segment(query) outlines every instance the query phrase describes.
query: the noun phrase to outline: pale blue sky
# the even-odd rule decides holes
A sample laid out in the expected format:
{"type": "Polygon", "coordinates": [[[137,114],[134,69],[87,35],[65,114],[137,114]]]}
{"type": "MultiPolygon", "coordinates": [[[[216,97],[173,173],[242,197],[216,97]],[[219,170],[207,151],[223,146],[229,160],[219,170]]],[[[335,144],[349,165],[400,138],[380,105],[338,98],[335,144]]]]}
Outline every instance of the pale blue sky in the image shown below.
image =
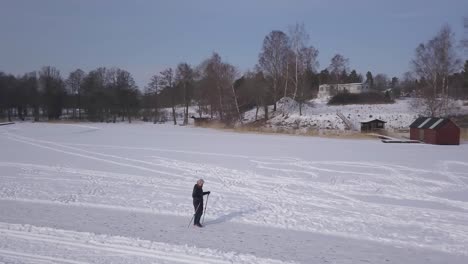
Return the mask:
{"type": "Polygon", "coordinates": [[[310,37],[310,43],[319,50],[320,69],[327,67],[332,56],[338,52],[350,59],[350,67],[363,74],[369,70],[375,73],[385,73],[390,76],[399,76],[409,69],[409,62],[417,45],[433,37],[443,24],[449,24],[456,34],[457,41],[463,37],[463,17],[468,16],[468,0],[394,0],[390,1],[378,0],[312,0],[308,1],[250,0],[225,1],[221,0],[175,0],[169,1],[141,0],[0,0],[0,71],[16,74],[37,70],[44,65],[56,66],[66,78],[70,71],[80,67],[87,72],[100,66],[110,67],[115,66],[131,71],[141,89],[151,76],[168,66],[173,66],[182,61],[196,65],[216,51],[226,60],[235,65],[242,71],[253,68],[257,61],[264,36],[272,30],[282,30],[287,32],[288,26],[297,22],[304,23],[310,37]]]}

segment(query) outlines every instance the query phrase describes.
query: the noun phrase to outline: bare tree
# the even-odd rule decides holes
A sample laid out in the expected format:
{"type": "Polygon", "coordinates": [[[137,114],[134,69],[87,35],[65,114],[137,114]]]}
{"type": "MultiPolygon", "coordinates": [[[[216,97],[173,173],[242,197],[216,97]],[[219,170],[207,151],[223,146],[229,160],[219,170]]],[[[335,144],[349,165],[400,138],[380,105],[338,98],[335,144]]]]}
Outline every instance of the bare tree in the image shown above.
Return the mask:
{"type": "Polygon", "coordinates": [[[216,95],[216,101],[211,95],[210,97],[211,110],[215,109],[218,113],[219,119],[225,123],[229,123],[233,120],[235,112],[240,113],[237,111],[236,102],[237,98],[232,86],[238,75],[236,68],[230,64],[223,62],[218,53],[214,53],[211,57],[203,62],[198,68],[200,69],[203,84],[210,93],[212,95],[216,95]]]}
{"type": "Polygon", "coordinates": [[[198,65],[194,67],[195,77],[195,85],[194,89],[193,98],[197,106],[197,112],[200,118],[205,113],[210,115],[212,119],[214,115],[213,106],[215,102],[215,94],[211,91],[212,87],[210,84],[210,80],[207,79],[205,72],[208,60],[204,60],[203,62],[198,65]]]}
{"type": "Polygon", "coordinates": [[[242,123],[242,117],[240,111],[236,92],[234,88],[234,81],[238,78],[239,74],[235,66],[228,63],[222,63],[219,73],[220,75],[220,84],[219,89],[223,92],[225,107],[224,106],[225,112],[225,122],[232,123],[233,119],[237,119],[242,123]],[[234,117],[234,113],[236,113],[236,117],[234,117]]]}
{"type": "Polygon", "coordinates": [[[95,121],[99,121],[103,122],[106,117],[107,110],[109,107],[109,96],[106,89],[106,76],[107,68],[101,67],[96,69],[89,72],[84,79],[82,86],[83,94],[83,104],[86,115],[89,120],[95,121]]]}
{"type": "Polygon", "coordinates": [[[65,87],[64,83],[60,75],[60,71],[54,67],[48,66],[44,66],[39,72],[39,88],[42,93],[44,97],[44,108],[46,111],[49,119],[57,119],[61,116],[64,103],[65,93],[66,95],[65,87]]]}
{"type": "Polygon", "coordinates": [[[461,61],[457,56],[454,45],[454,35],[448,24],[439,31],[437,35],[426,43],[421,43],[416,49],[415,54],[415,58],[411,61],[414,73],[418,76],[420,80],[425,86],[422,95],[423,104],[427,107],[426,113],[432,116],[441,115],[448,115],[449,76],[459,70],[461,65],[461,61]]]}
{"type": "MultiPolygon", "coordinates": [[[[284,74],[287,73],[287,68],[289,47],[289,43],[288,37],[284,32],[275,30],[269,33],[264,39],[261,53],[259,55],[259,66],[264,73],[270,78],[272,82],[271,86],[274,103],[274,111],[276,111],[276,104],[279,88],[281,84],[284,74]]],[[[287,82],[286,85],[287,88],[287,82]]]]}
{"type": "Polygon", "coordinates": [[[387,75],[386,74],[378,73],[373,79],[373,84],[375,89],[382,91],[387,89],[389,85],[389,79],[387,75]]]}
{"type": "Polygon", "coordinates": [[[81,102],[82,86],[85,76],[86,75],[84,71],[80,69],[78,69],[70,73],[68,79],[66,80],[66,84],[68,87],[71,93],[74,97],[76,97],[75,103],[75,107],[73,109],[73,118],[76,118],[76,109],[78,109],[78,119],[81,120],[81,102]]]}
{"type": "Polygon", "coordinates": [[[161,91],[160,80],[160,76],[156,74],[151,77],[150,81],[146,87],[145,90],[146,95],[149,97],[150,103],[150,104],[153,108],[151,112],[152,112],[152,117],[154,125],[158,120],[159,116],[159,105],[158,98],[159,94],[161,91]]]}
{"type": "Polygon", "coordinates": [[[209,67],[213,58],[203,60],[196,68],[199,78],[197,87],[195,95],[197,96],[198,111],[201,118],[203,112],[209,112],[211,118],[213,119],[217,111],[219,99],[217,93],[217,81],[216,76],[213,72],[211,66],[209,67]]]}
{"type": "Polygon", "coordinates": [[[465,56],[468,56],[468,17],[465,17],[464,20],[464,33],[465,35],[463,40],[462,41],[462,46],[463,46],[465,50],[465,56]]]}
{"type": "Polygon", "coordinates": [[[188,111],[191,99],[192,92],[194,84],[195,73],[191,66],[189,64],[185,63],[181,63],[177,66],[175,78],[177,83],[181,86],[183,94],[183,99],[185,108],[184,109],[184,119],[183,124],[186,125],[188,124],[188,111]]]}
{"type": "Polygon", "coordinates": [[[169,89],[170,91],[171,97],[171,101],[172,113],[174,125],[177,125],[176,114],[175,108],[176,100],[176,91],[174,83],[174,74],[173,69],[170,67],[159,73],[161,74],[160,83],[165,89],[169,89]]]}
{"type": "Polygon", "coordinates": [[[133,111],[138,108],[138,99],[139,91],[137,86],[132,76],[128,71],[120,69],[116,69],[115,73],[114,92],[114,96],[116,96],[116,106],[119,112],[120,110],[122,117],[122,121],[124,118],[124,116],[127,116],[128,122],[131,123],[132,117],[136,111],[133,111]]]}
{"type": "Polygon", "coordinates": [[[258,113],[260,108],[264,106],[264,121],[268,120],[268,99],[269,91],[268,84],[263,74],[257,64],[254,71],[247,71],[243,77],[244,81],[242,83],[241,87],[245,90],[245,94],[248,101],[248,104],[252,105],[252,104],[256,107],[255,120],[256,122],[258,119],[258,113]]]}
{"type": "Polygon", "coordinates": [[[416,86],[417,81],[415,77],[413,72],[409,71],[408,71],[403,74],[403,77],[400,85],[404,96],[410,96],[417,87],[416,86]]]}
{"type": "Polygon", "coordinates": [[[328,70],[330,73],[332,78],[332,82],[335,84],[343,82],[342,75],[343,72],[347,72],[348,70],[349,59],[345,58],[344,56],[340,54],[336,54],[331,60],[331,62],[328,68],[328,70]]]}
{"type": "Polygon", "coordinates": [[[204,73],[205,77],[209,80],[211,86],[217,96],[217,103],[215,104],[220,120],[224,120],[225,106],[225,90],[223,86],[222,74],[222,70],[223,66],[222,63],[221,58],[218,53],[214,53],[210,59],[208,59],[206,65],[204,73]]]}
{"type": "Polygon", "coordinates": [[[294,97],[299,101],[299,111],[302,116],[302,106],[304,102],[309,95],[306,95],[306,86],[310,84],[307,79],[312,75],[316,73],[316,70],[319,64],[317,60],[318,54],[318,50],[312,46],[308,47],[304,47],[299,51],[298,62],[298,66],[296,69],[296,74],[300,74],[296,79],[295,83],[296,89],[294,97]]]}
{"type": "MultiPolygon", "coordinates": [[[[268,98],[269,98],[268,94],[267,83],[263,74],[260,70],[255,73],[254,85],[256,92],[254,93],[256,101],[258,106],[263,106],[264,110],[264,121],[268,120],[268,98]]],[[[257,106],[256,116],[256,120],[257,120],[258,108],[257,106]]]]}
{"type": "Polygon", "coordinates": [[[119,101],[121,96],[121,92],[118,83],[118,73],[119,69],[114,67],[115,68],[106,69],[104,73],[104,91],[107,96],[107,106],[105,110],[105,118],[107,122],[111,118],[114,123],[117,121],[117,117],[120,116],[123,123],[125,116],[121,112],[119,101]]]}
{"type": "Polygon", "coordinates": [[[34,116],[34,121],[39,121],[39,107],[40,101],[38,88],[38,84],[37,73],[35,72],[29,72],[24,75],[22,79],[23,86],[25,87],[27,96],[24,99],[28,105],[32,108],[33,118],[34,116]]]}

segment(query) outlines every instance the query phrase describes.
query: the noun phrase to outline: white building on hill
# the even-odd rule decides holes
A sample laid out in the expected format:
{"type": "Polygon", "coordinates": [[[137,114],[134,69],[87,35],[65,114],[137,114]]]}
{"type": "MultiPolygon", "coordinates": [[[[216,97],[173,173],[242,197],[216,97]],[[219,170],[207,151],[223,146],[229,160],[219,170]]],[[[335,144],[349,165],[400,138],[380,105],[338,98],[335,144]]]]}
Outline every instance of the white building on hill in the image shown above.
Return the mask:
{"type": "Polygon", "coordinates": [[[366,83],[347,83],[345,84],[324,84],[319,86],[319,91],[317,97],[320,98],[324,98],[336,95],[336,94],[347,91],[347,92],[351,93],[355,93],[355,94],[369,91],[369,85],[366,83]]]}

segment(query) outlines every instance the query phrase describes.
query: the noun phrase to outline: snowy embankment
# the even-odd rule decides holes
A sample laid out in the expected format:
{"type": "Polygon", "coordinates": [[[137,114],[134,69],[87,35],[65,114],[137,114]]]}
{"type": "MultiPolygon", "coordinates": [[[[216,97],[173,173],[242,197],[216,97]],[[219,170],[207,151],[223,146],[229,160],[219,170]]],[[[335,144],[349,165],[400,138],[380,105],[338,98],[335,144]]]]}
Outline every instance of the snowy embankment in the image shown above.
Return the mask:
{"type": "MultiPolygon", "coordinates": [[[[341,113],[353,126],[352,130],[360,130],[360,122],[371,120],[376,118],[387,122],[386,129],[395,130],[408,129],[410,124],[418,117],[418,113],[411,105],[412,99],[401,99],[392,104],[356,105],[350,105],[328,106],[326,100],[314,99],[303,104],[302,109],[302,115],[300,115],[299,107],[299,103],[286,97],[279,100],[277,104],[277,111],[273,113],[273,106],[269,107],[270,118],[267,122],[267,126],[274,128],[281,128],[285,129],[292,128],[307,130],[308,129],[346,130],[346,126],[343,120],[336,113],[341,113]]],[[[256,108],[245,113],[244,118],[247,123],[255,121],[256,108]]],[[[463,113],[468,113],[468,106],[463,106],[462,102],[458,102],[459,108],[456,112],[463,113]]],[[[261,107],[256,118],[261,119],[265,114],[261,107]]]]}
{"type": "Polygon", "coordinates": [[[24,263],[34,259],[70,263],[150,263],[155,261],[163,263],[231,262],[238,263],[269,263],[294,261],[304,263],[355,263],[361,261],[376,263],[465,263],[468,258],[468,145],[436,146],[420,144],[386,144],[370,140],[346,140],[270,135],[239,134],[199,128],[148,124],[95,124],[84,126],[58,124],[22,123],[0,128],[0,262],[24,263]],[[211,190],[204,229],[186,228],[192,214],[191,195],[193,185],[198,177],[207,180],[204,189],[211,190]]]}
{"type": "Polygon", "coordinates": [[[9,125],[15,124],[12,122],[0,122],[0,126],[9,125]]]}

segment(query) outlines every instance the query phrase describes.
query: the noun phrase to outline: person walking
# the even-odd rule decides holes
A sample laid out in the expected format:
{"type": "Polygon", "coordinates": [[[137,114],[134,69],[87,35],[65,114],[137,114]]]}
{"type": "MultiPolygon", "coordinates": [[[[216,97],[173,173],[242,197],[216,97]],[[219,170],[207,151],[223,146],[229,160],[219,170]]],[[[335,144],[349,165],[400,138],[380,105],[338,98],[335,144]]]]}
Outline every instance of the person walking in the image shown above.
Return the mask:
{"type": "Polygon", "coordinates": [[[194,222],[194,226],[200,227],[204,227],[200,224],[200,219],[203,213],[203,196],[205,195],[209,195],[211,191],[203,192],[203,188],[204,180],[200,178],[194,186],[192,194],[194,210],[195,210],[194,222]]]}

